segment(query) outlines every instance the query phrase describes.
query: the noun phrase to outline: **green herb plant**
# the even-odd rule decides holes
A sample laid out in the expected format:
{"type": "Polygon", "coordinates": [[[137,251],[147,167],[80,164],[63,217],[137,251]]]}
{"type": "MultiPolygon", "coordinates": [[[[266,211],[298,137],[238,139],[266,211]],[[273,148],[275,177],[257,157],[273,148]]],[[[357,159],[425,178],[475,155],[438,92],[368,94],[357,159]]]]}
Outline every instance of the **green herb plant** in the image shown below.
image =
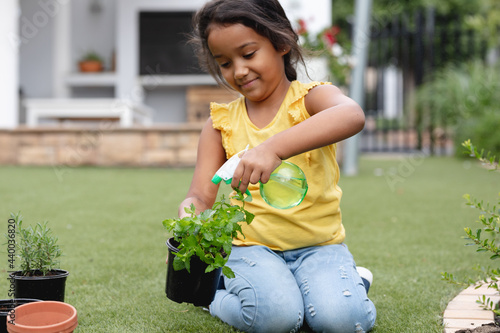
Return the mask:
{"type": "MultiPolygon", "coordinates": [[[[51,271],[59,268],[59,262],[58,258],[62,255],[61,249],[57,243],[58,239],[52,235],[51,229],[47,226],[47,222],[37,223],[33,228],[32,226],[24,227],[23,222],[23,216],[18,213],[17,214],[11,213],[11,218],[15,220],[16,230],[15,236],[16,250],[16,256],[20,261],[20,269],[23,276],[31,276],[41,274],[45,276],[51,271]]],[[[5,235],[9,238],[9,235],[5,235]]]]}
{"type": "MultiPolygon", "coordinates": [[[[492,205],[481,200],[476,199],[467,194],[464,195],[467,205],[478,210],[479,214],[478,221],[482,226],[474,231],[469,227],[464,228],[466,235],[464,238],[470,241],[467,245],[477,246],[477,253],[488,253],[491,260],[496,260],[500,258],[500,192],[497,205],[492,205]]],[[[443,279],[449,282],[467,287],[474,284],[476,289],[484,285],[497,291],[500,291],[498,283],[500,276],[500,268],[489,267],[478,267],[474,269],[481,272],[480,278],[468,278],[464,281],[460,281],[451,274],[446,272],[442,273],[443,279]]],[[[495,156],[488,152],[485,157],[484,150],[479,151],[468,139],[462,144],[469,155],[474,157],[493,172],[500,170],[495,156]]],[[[477,302],[485,309],[493,311],[496,315],[500,315],[500,309],[498,304],[483,294],[477,302]]]]}
{"type": "Polygon", "coordinates": [[[81,61],[94,61],[103,62],[103,61],[102,57],[96,52],[94,51],[90,51],[88,52],[82,56],[81,61]]]}
{"type": "Polygon", "coordinates": [[[229,204],[226,200],[224,196],[213,205],[212,209],[208,209],[197,215],[193,204],[184,210],[191,215],[183,218],[166,219],[162,222],[166,230],[173,233],[174,240],[179,243],[179,252],[175,253],[175,257],[173,263],[174,270],[186,269],[190,273],[190,263],[192,255],[196,255],[200,260],[208,265],[205,271],[207,273],[221,267],[223,274],[229,278],[234,278],[234,273],[226,264],[232,249],[232,240],[239,233],[243,235],[239,222],[245,222],[249,224],[253,221],[254,215],[244,209],[245,200],[247,200],[241,192],[237,191],[236,195],[232,198],[242,201],[242,206],[229,204]]]}

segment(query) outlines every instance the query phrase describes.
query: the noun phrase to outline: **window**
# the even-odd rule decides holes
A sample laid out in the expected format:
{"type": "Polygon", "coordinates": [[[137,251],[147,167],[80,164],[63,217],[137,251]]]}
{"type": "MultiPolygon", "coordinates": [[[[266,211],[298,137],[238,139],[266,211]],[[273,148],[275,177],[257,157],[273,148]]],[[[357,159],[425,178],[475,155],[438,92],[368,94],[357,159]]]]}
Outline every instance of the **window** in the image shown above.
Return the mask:
{"type": "Polygon", "coordinates": [[[199,68],[197,59],[191,46],[187,44],[188,36],[192,29],[191,23],[193,14],[192,12],[141,12],[139,20],[140,29],[139,36],[140,51],[139,52],[139,71],[140,75],[168,75],[191,74],[200,74],[204,72],[199,68]]]}

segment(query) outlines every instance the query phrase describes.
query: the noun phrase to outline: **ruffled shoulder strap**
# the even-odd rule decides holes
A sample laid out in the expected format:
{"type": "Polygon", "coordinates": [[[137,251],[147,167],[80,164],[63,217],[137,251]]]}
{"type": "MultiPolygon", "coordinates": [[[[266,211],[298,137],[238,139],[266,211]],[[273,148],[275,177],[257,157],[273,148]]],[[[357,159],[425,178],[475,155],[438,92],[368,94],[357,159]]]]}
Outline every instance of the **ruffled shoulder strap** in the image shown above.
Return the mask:
{"type": "Polygon", "coordinates": [[[234,148],[231,143],[232,137],[232,129],[230,119],[230,112],[241,102],[241,98],[240,98],[228,104],[220,104],[214,102],[210,103],[210,113],[213,124],[213,128],[221,131],[222,141],[223,146],[226,152],[226,157],[229,158],[235,154],[234,148]]]}
{"type": "Polygon", "coordinates": [[[228,104],[221,104],[213,102],[211,102],[210,105],[210,114],[213,124],[213,128],[216,129],[221,130],[226,129],[230,129],[230,126],[228,112],[228,104]]]}
{"type": "Polygon", "coordinates": [[[284,103],[288,110],[288,114],[292,117],[294,125],[299,123],[303,121],[308,117],[307,110],[305,110],[304,102],[304,98],[308,93],[312,89],[317,86],[322,85],[331,85],[331,82],[318,82],[316,81],[308,83],[302,83],[298,81],[293,81],[290,87],[289,93],[285,99],[284,103]]]}

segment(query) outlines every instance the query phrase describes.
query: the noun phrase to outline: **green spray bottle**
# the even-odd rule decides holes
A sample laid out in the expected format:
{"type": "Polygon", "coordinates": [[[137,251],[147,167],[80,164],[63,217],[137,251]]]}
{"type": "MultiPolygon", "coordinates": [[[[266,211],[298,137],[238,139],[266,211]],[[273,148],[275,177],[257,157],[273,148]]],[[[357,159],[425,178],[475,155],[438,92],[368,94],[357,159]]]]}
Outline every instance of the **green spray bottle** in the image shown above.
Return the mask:
{"type": "MultiPolygon", "coordinates": [[[[271,173],[269,181],[266,184],[260,183],[260,194],[266,203],[275,208],[282,209],[286,209],[294,207],[298,205],[303,201],[308,189],[307,181],[304,172],[296,165],[290,162],[284,161],[271,173]]],[[[248,145],[244,150],[233,156],[217,171],[212,180],[213,184],[218,184],[223,180],[226,184],[230,184],[234,173],[241,159],[239,155],[248,150],[248,145]]],[[[247,188],[246,194],[252,197],[247,188]]]]}

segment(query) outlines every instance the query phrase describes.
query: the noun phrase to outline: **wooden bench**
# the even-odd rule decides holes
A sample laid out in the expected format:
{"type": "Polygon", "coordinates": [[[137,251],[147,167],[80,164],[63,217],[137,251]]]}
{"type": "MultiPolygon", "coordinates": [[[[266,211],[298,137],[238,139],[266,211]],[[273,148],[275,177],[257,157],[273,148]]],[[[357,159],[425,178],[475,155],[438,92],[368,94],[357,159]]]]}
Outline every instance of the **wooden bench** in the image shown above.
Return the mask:
{"type": "Polygon", "coordinates": [[[115,99],[28,99],[23,102],[26,108],[27,126],[33,127],[39,124],[40,119],[55,119],[59,121],[68,120],[118,120],[121,127],[131,127],[135,122],[145,125],[151,125],[152,109],[144,105],[123,100],[115,99]]]}

